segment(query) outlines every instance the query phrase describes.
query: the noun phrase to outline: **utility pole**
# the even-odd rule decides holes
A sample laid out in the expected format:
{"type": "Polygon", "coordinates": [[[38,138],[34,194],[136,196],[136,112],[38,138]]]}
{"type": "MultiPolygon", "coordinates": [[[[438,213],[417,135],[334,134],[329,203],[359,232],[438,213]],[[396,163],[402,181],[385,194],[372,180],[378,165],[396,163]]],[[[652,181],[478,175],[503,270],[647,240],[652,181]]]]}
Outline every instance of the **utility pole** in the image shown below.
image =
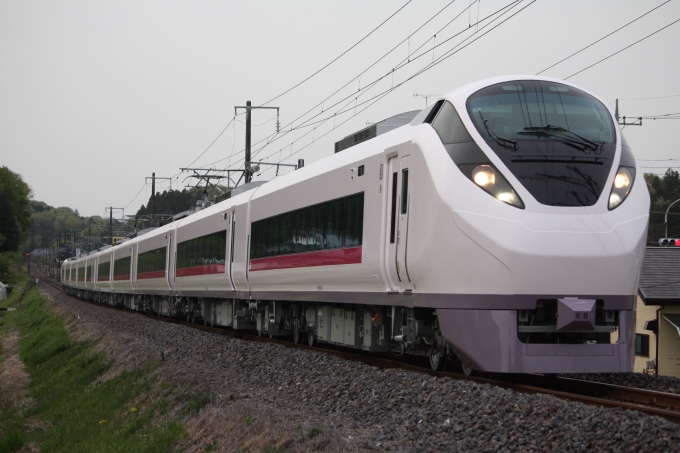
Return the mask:
{"type": "Polygon", "coordinates": [[[121,210],[124,212],[124,208],[109,207],[104,209],[106,210],[104,211],[108,210],[110,215],[109,224],[109,239],[111,247],[113,245],[112,226],[112,213],[114,209],[121,210]]]}
{"type": "Polygon", "coordinates": [[[245,166],[246,170],[245,177],[245,183],[250,183],[252,178],[251,161],[251,101],[247,101],[246,106],[246,126],[245,149],[245,166]]]}
{"type": "Polygon", "coordinates": [[[246,128],[245,151],[245,183],[251,182],[253,173],[251,166],[251,109],[276,109],[277,113],[276,132],[278,133],[280,128],[279,115],[279,107],[258,106],[252,107],[251,101],[247,101],[246,106],[235,106],[234,108],[236,116],[238,108],[246,109],[246,128]]]}
{"type": "Polygon", "coordinates": [[[148,207],[151,215],[152,225],[153,227],[153,217],[155,214],[155,193],[156,195],[155,186],[155,179],[162,180],[170,180],[170,190],[172,190],[171,186],[172,182],[172,178],[164,177],[155,177],[155,171],[151,177],[146,177],[144,181],[148,181],[148,179],[152,179],[152,192],[151,203],[148,207]]]}
{"type": "Polygon", "coordinates": [[[151,207],[151,212],[152,218],[153,220],[153,215],[155,212],[155,172],[153,172],[152,175],[152,188],[151,207]]]}

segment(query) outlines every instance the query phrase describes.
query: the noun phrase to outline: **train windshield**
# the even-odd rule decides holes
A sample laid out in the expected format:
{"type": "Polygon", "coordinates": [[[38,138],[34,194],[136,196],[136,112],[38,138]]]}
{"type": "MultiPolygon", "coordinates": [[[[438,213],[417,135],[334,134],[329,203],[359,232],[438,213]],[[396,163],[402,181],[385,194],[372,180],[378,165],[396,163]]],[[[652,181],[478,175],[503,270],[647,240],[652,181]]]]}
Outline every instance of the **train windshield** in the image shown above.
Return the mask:
{"type": "Polygon", "coordinates": [[[559,83],[540,81],[514,81],[493,85],[482,89],[469,97],[467,103],[467,110],[475,126],[488,145],[539,203],[554,206],[591,206],[597,202],[605,186],[616,150],[616,135],[612,118],[605,106],[596,99],[582,91],[559,83]]]}
{"type": "Polygon", "coordinates": [[[481,135],[488,140],[508,139],[513,141],[532,140],[562,140],[581,148],[591,149],[604,143],[614,143],[615,134],[610,114],[602,103],[582,91],[575,88],[553,82],[537,81],[514,81],[494,85],[481,90],[471,96],[468,101],[468,111],[481,135]]]}

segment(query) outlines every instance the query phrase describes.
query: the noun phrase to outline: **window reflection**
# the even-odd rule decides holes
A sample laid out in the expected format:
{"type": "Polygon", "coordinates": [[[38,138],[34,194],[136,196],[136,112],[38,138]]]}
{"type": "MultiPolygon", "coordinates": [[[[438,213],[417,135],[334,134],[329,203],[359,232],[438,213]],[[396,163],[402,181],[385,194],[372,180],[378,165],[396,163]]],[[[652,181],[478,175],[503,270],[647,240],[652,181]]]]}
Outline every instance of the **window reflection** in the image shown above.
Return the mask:
{"type": "Polygon", "coordinates": [[[364,194],[360,193],[275,216],[252,223],[250,254],[251,259],[287,254],[345,247],[358,246],[362,244],[363,222],[364,194]]]}

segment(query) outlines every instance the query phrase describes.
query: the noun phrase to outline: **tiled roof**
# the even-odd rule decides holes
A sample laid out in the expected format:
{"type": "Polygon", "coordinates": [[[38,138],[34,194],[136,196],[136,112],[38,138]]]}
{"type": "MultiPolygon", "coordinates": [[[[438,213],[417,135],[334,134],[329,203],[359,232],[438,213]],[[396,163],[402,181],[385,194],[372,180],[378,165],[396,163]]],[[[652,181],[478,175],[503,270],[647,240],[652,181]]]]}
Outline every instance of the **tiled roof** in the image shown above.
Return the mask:
{"type": "Polygon", "coordinates": [[[648,247],[646,250],[642,270],[639,286],[639,292],[643,302],[647,305],[674,304],[680,304],[680,247],[648,247]]]}

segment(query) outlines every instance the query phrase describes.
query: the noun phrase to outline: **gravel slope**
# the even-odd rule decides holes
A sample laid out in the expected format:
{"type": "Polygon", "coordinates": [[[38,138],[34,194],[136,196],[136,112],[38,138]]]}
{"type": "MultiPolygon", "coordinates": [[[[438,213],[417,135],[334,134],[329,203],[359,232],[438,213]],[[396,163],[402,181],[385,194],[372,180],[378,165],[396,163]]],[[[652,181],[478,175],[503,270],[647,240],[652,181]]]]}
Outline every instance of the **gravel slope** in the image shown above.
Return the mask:
{"type": "Polygon", "coordinates": [[[678,425],[634,411],[612,410],[568,402],[547,395],[525,395],[491,386],[397,370],[383,370],[316,352],[240,340],[204,332],[86,303],[48,289],[56,303],[105,337],[116,339],[119,348],[131,350],[137,356],[156,360],[163,354],[165,361],[162,366],[176,378],[203,388],[213,395],[229,399],[252,398],[265,407],[288,414],[292,417],[312,421],[339,434],[347,443],[346,447],[404,451],[680,451],[680,430],[678,425]]]}

